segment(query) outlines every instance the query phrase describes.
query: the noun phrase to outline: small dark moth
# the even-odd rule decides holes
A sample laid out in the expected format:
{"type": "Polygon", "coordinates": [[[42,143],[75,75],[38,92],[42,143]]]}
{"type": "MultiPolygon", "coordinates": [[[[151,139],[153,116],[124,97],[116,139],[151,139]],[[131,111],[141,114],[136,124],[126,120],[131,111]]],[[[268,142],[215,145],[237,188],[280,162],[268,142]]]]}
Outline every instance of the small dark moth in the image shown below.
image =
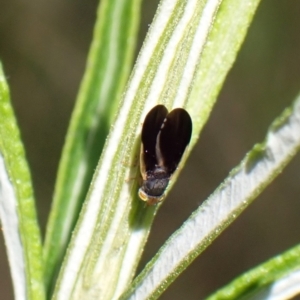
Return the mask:
{"type": "Polygon", "coordinates": [[[169,183],[171,177],[176,170],[186,148],[190,141],[192,130],[192,121],[190,116],[187,111],[181,108],[177,108],[168,113],[167,108],[163,105],[157,105],[149,111],[144,121],[141,136],[142,144],[140,158],[140,166],[143,183],[139,190],[139,197],[149,205],[154,205],[163,200],[165,191],[169,183]]]}

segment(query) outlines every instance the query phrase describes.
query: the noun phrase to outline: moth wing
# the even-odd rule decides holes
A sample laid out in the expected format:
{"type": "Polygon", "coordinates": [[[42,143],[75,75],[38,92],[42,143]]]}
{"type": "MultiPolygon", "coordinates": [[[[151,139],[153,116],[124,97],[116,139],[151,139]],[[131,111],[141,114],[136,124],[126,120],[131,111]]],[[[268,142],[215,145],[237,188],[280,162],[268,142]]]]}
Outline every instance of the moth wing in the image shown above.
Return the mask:
{"type": "Polygon", "coordinates": [[[160,163],[167,169],[170,175],[175,171],[189,142],[190,142],[192,130],[192,121],[190,116],[187,111],[181,108],[176,108],[169,113],[166,118],[160,132],[158,141],[157,150],[157,155],[162,158],[160,163]]]}
{"type": "Polygon", "coordinates": [[[141,138],[142,143],[140,159],[140,164],[142,176],[144,177],[145,172],[149,170],[153,170],[158,163],[155,150],[156,148],[157,137],[160,131],[162,125],[168,113],[168,111],[164,105],[157,105],[149,111],[144,121],[142,129],[141,138]]]}

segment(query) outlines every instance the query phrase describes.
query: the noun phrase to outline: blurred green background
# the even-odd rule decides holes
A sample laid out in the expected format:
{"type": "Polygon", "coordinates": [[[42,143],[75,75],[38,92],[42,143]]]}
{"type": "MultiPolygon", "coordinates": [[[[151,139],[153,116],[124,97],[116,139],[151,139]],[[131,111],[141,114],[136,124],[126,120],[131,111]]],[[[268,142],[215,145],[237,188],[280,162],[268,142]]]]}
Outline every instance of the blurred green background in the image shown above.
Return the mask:
{"type": "MultiPolygon", "coordinates": [[[[300,89],[300,2],[295,0],[287,1],[264,0],[261,4],[237,60],[226,81],[210,119],[177,184],[156,217],[151,235],[143,256],[141,267],[152,257],[166,239],[190,214],[224,179],[232,168],[237,165],[254,144],[263,140],[269,125],[295,97],[300,89]]],[[[60,155],[71,112],[85,65],[86,58],[92,36],[97,1],[34,1],[0,0],[0,55],[11,90],[13,104],[21,130],[33,178],[40,223],[44,234],[60,155]]],[[[299,242],[300,222],[300,156],[298,155],[286,169],[238,219],[195,261],[165,293],[160,299],[201,299],[239,274],[299,242]]],[[[0,282],[1,300],[13,299],[11,283],[3,241],[1,236],[0,255],[0,282]]],[[[142,22],[139,35],[140,45],[152,20],[158,1],[144,0],[142,22]]]]}

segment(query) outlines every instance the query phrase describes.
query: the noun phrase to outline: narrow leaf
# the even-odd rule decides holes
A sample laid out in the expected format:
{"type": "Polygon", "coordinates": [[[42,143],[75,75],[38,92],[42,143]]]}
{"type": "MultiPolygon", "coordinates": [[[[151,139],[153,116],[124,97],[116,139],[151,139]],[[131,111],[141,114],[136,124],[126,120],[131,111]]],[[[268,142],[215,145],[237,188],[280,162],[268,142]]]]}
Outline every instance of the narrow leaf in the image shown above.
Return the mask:
{"type": "Polygon", "coordinates": [[[55,188],[55,195],[47,228],[44,251],[46,267],[45,281],[50,290],[51,281],[55,280],[55,275],[60,267],[73,229],[77,220],[82,203],[85,197],[102,150],[109,129],[116,112],[117,107],[130,71],[135,50],[139,20],[141,0],[102,0],[99,6],[97,21],[95,27],[93,40],[88,58],[85,74],[82,82],[70,125],[59,168],[58,176],[55,188]]]}
{"type": "Polygon", "coordinates": [[[209,300],[244,299],[290,299],[294,296],[300,293],[300,247],[299,245],[275,257],[255,268],[245,273],[206,299],[209,300]]]}
{"type": "Polygon", "coordinates": [[[1,226],[3,231],[9,262],[12,277],[15,299],[33,299],[40,300],[45,299],[45,295],[43,279],[42,256],[42,252],[40,234],[35,207],[31,180],[29,170],[25,156],[23,145],[20,138],[20,134],[10,102],[9,90],[0,64],[0,171],[0,210],[1,226]]]}

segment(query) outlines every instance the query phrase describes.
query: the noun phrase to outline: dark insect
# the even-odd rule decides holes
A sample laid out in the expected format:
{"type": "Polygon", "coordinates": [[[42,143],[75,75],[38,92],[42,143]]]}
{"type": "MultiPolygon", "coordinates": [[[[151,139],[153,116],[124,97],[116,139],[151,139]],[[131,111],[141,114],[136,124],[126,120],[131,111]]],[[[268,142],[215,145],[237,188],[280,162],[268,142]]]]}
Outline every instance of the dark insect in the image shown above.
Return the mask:
{"type": "Polygon", "coordinates": [[[140,165],[143,183],[139,191],[139,197],[149,205],[153,205],[163,200],[165,191],[172,175],[176,170],[186,148],[190,141],[192,130],[192,121],[190,116],[187,111],[181,108],[177,108],[168,113],[167,108],[163,105],[158,105],[150,110],[145,119],[142,130],[141,137],[142,144],[140,158],[140,165]]]}

